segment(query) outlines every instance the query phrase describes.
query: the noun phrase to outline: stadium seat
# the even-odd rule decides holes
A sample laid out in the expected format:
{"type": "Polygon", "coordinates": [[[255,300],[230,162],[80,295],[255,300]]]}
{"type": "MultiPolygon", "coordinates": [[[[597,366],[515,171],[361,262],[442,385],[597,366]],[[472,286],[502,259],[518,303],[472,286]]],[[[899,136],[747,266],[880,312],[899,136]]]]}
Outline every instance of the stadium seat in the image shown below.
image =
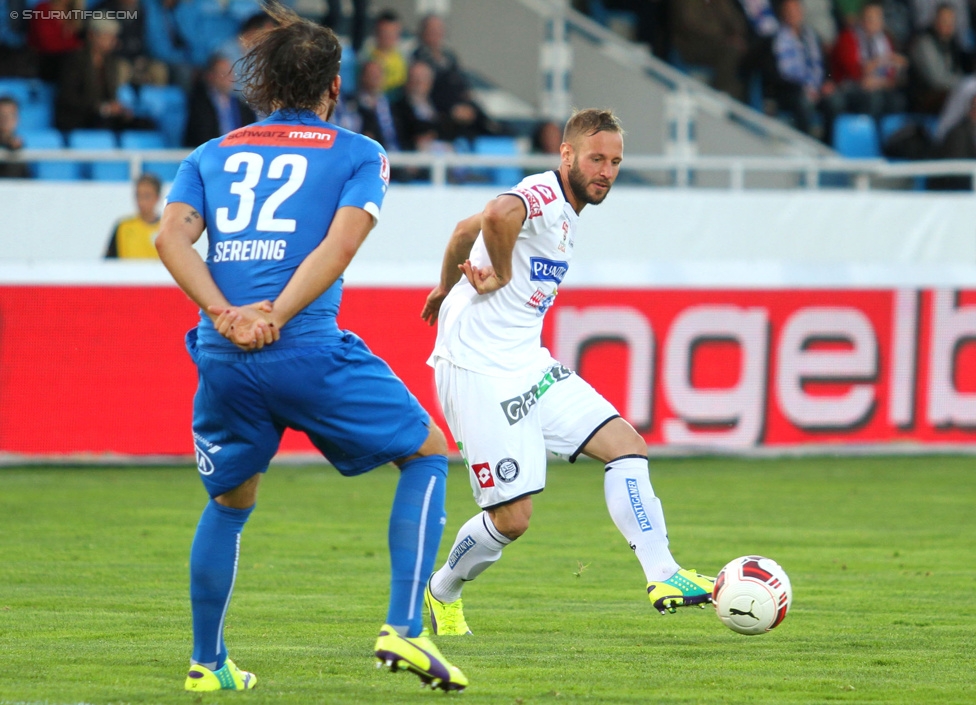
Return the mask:
{"type": "MultiPolygon", "coordinates": [[[[123,149],[144,150],[158,150],[167,149],[166,138],[160,131],[138,131],[134,130],[121,133],[120,144],[123,149]]],[[[180,162],[150,161],[143,161],[142,171],[156,175],[161,181],[170,182],[175,178],[180,162]]]]}
{"type": "MultiPolygon", "coordinates": [[[[82,178],[82,164],[72,161],[44,161],[30,164],[31,173],[35,178],[43,180],[77,180],[82,178]]],[[[21,135],[25,149],[38,150],[55,150],[64,149],[64,142],[62,134],[57,129],[39,129],[35,130],[22,130],[21,135]]]]}
{"type": "Polygon", "coordinates": [[[19,109],[19,124],[22,129],[29,130],[47,129],[53,127],[53,110],[51,104],[44,102],[36,102],[32,101],[20,104],[19,109]]]}
{"type": "Polygon", "coordinates": [[[120,138],[120,146],[124,149],[130,149],[155,150],[166,149],[166,140],[164,135],[160,131],[137,130],[128,130],[121,133],[120,138]]]}
{"type": "MultiPolygon", "coordinates": [[[[79,129],[71,132],[68,136],[68,146],[73,149],[96,150],[113,150],[117,148],[117,144],[115,134],[109,130],[79,129]]],[[[88,174],[93,180],[104,181],[127,181],[129,177],[129,166],[127,162],[114,162],[92,162],[89,167],[88,174]]]]}
{"type": "Polygon", "coordinates": [[[880,121],[879,128],[879,138],[882,145],[895,133],[913,121],[912,115],[904,113],[896,113],[883,116],[880,121]]]}
{"type": "Polygon", "coordinates": [[[21,106],[31,101],[32,95],[30,79],[16,78],[0,78],[0,97],[7,96],[14,98],[17,102],[21,106]]]}
{"type": "Polygon", "coordinates": [[[834,126],[833,146],[842,156],[861,159],[878,158],[881,154],[877,125],[871,115],[853,114],[845,114],[837,117],[834,126]]]}
{"type": "Polygon", "coordinates": [[[121,104],[137,114],[139,113],[139,101],[137,93],[131,84],[123,84],[118,86],[116,93],[116,100],[121,104]]]}
{"type": "MultiPolygon", "coordinates": [[[[520,154],[519,144],[517,138],[505,136],[481,136],[474,139],[473,144],[473,153],[483,155],[516,155],[520,154]]],[[[486,171],[491,184],[503,186],[513,186],[523,179],[523,171],[518,167],[493,167],[486,171]]]]}
{"type": "Polygon", "coordinates": [[[165,135],[168,147],[181,147],[187,118],[187,99],[183,90],[178,86],[157,86],[147,85],[141,87],[139,92],[138,113],[154,120],[159,131],[165,135]]]}

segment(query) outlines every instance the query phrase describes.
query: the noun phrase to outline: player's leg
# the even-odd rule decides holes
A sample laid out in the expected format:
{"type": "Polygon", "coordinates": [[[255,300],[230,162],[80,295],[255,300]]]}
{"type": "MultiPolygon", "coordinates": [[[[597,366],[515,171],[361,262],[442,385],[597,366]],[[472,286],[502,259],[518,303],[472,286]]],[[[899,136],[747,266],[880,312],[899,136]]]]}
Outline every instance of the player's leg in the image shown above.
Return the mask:
{"type": "Polygon", "coordinates": [[[389,528],[389,544],[391,563],[391,591],[387,622],[381,630],[374,651],[380,665],[386,665],[393,670],[404,668],[417,674],[424,682],[445,690],[461,690],[469,684],[466,676],[446,659],[423,632],[422,611],[425,578],[433,568],[446,520],[445,505],[447,473],[447,444],[443,432],[431,422],[429,436],[419,450],[406,458],[395,461],[401,471],[391,513],[389,528]]]}
{"type": "Polygon", "coordinates": [[[387,623],[402,636],[413,637],[419,636],[423,630],[422,611],[424,584],[433,569],[446,521],[445,503],[447,476],[447,440],[440,428],[432,423],[428,437],[417,453],[396,461],[401,470],[391,512],[388,534],[392,573],[391,578],[391,592],[387,623]]]}
{"type": "Polygon", "coordinates": [[[531,496],[524,496],[509,503],[480,512],[468,520],[459,530],[446,562],[431,576],[426,589],[425,596],[433,633],[437,635],[466,635],[472,633],[465,619],[461,595],[464,583],[474,580],[501,558],[503,549],[527,531],[532,510],[531,496]]]}
{"type": "Polygon", "coordinates": [[[254,507],[260,478],[277,448],[281,431],[269,417],[248,367],[197,356],[196,360],[200,371],[199,384],[194,401],[193,429],[198,468],[202,480],[211,498],[204,509],[197,527],[190,554],[190,591],[193,622],[193,649],[190,669],[185,684],[186,689],[201,691],[228,689],[239,690],[253,688],[257,678],[241,670],[228,658],[223,636],[224,623],[236,578],[242,531],[254,507]]]}
{"type": "Polygon", "coordinates": [[[444,690],[462,690],[468,682],[463,673],[444,659],[422,631],[422,604],[425,578],[433,566],[446,519],[444,509],[447,477],[446,438],[416,399],[383,361],[371,353],[358,337],[347,333],[339,345],[320,355],[308,355],[295,359],[289,385],[281,384],[275,392],[274,408],[289,426],[303,431],[344,476],[359,474],[393,461],[401,468],[389,523],[389,545],[391,560],[391,591],[387,622],[382,626],[374,651],[381,663],[415,672],[424,682],[444,690]]]}
{"type": "Polygon", "coordinates": [[[251,673],[241,670],[228,658],[223,636],[223,625],[236,578],[242,531],[255,505],[257,488],[261,475],[257,474],[236,488],[212,498],[202,513],[191,548],[190,563],[190,590],[194,637],[191,665],[186,682],[186,690],[251,689],[256,683],[256,677],[251,673]]]}
{"type": "Polygon", "coordinates": [[[435,370],[438,393],[449,426],[463,454],[477,503],[485,509],[469,519],[459,530],[446,562],[431,576],[426,594],[433,632],[438,635],[461,635],[470,633],[463,611],[461,596],[464,583],[474,580],[501,557],[503,549],[527,530],[532,512],[531,495],[541,491],[545,482],[545,450],[537,418],[529,404],[520,414],[506,414],[506,403],[518,399],[524,402],[526,393],[538,385],[540,374],[531,373],[523,379],[490,378],[457,368],[444,361],[439,361],[435,370]]]}
{"type": "Polygon", "coordinates": [[[650,483],[646,443],[631,425],[617,414],[614,408],[585,381],[574,374],[552,387],[540,404],[548,447],[554,452],[568,455],[571,462],[582,453],[605,464],[604,490],[607,507],[613,521],[635,553],[644,571],[651,603],[661,612],[680,606],[708,602],[712,580],[693,571],[682,570],[671,554],[662,505],[650,483]]]}

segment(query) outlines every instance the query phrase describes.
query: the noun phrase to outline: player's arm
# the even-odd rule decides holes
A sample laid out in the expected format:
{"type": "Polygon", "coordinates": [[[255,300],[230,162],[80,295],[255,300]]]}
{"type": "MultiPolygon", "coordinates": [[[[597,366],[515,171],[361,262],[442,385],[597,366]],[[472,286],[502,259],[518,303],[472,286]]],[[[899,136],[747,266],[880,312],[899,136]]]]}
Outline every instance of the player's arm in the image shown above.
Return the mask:
{"type": "Polygon", "coordinates": [[[476,268],[469,260],[460,265],[461,270],[479,294],[485,294],[500,289],[510,282],[512,274],[512,254],[520,231],[527,215],[525,204],[518,196],[503,194],[488,203],[482,215],[481,233],[491,262],[489,267],[476,268]]]}
{"type": "Polygon", "coordinates": [[[299,312],[320,296],[338,280],[375,224],[374,218],[368,211],[352,206],[343,206],[337,211],[326,237],[306,258],[298,267],[287,284],[273,304],[272,320],[280,329],[299,312]]]}
{"type": "Polygon", "coordinates": [[[459,222],[452,233],[444,254],[439,284],[430,292],[425,303],[421,316],[430,325],[434,325],[438,317],[441,304],[448,293],[462,276],[461,265],[468,259],[471,249],[482,227],[482,213],[478,213],[459,222]]]}
{"type": "Polygon", "coordinates": [[[193,246],[201,236],[205,228],[203,218],[195,208],[186,203],[172,202],[164,208],[159,232],[154,243],[161,260],[182,290],[213,320],[219,331],[244,350],[258,349],[278,339],[278,333],[267,325],[255,311],[244,311],[245,307],[233,308],[214,281],[206,264],[193,246]]]}

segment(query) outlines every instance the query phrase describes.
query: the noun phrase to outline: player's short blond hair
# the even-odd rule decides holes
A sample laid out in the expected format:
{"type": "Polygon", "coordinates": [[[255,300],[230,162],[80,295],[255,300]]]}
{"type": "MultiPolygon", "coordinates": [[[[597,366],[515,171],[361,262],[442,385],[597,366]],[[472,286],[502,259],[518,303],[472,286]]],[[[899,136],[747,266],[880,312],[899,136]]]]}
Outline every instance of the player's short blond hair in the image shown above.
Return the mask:
{"type": "Polygon", "coordinates": [[[619,119],[610,109],[600,109],[592,108],[575,111],[566,123],[563,135],[563,141],[575,146],[579,138],[583,136],[591,136],[600,132],[613,132],[623,136],[624,132],[619,119]]]}

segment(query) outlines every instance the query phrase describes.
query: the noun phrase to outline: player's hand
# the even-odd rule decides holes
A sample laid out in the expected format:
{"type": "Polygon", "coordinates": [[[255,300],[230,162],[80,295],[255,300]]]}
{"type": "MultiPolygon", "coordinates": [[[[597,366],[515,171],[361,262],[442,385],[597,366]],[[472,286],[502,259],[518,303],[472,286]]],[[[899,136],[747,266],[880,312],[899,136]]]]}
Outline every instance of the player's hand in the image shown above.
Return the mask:
{"type": "Polygon", "coordinates": [[[470,260],[466,260],[463,264],[459,265],[459,269],[463,272],[467,279],[479,294],[488,294],[501,288],[505,285],[496,274],[492,266],[488,266],[480,268],[473,265],[470,260]]]}
{"type": "Polygon", "coordinates": [[[280,339],[280,328],[272,321],[273,304],[268,300],[242,306],[234,306],[226,308],[215,306],[208,307],[208,312],[215,316],[214,325],[218,332],[244,351],[258,350],[280,339]]]}
{"type": "Polygon", "coordinates": [[[448,292],[439,285],[431,291],[427,298],[421,314],[421,316],[431,327],[435,324],[438,318],[440,308],[448,292]]]}

